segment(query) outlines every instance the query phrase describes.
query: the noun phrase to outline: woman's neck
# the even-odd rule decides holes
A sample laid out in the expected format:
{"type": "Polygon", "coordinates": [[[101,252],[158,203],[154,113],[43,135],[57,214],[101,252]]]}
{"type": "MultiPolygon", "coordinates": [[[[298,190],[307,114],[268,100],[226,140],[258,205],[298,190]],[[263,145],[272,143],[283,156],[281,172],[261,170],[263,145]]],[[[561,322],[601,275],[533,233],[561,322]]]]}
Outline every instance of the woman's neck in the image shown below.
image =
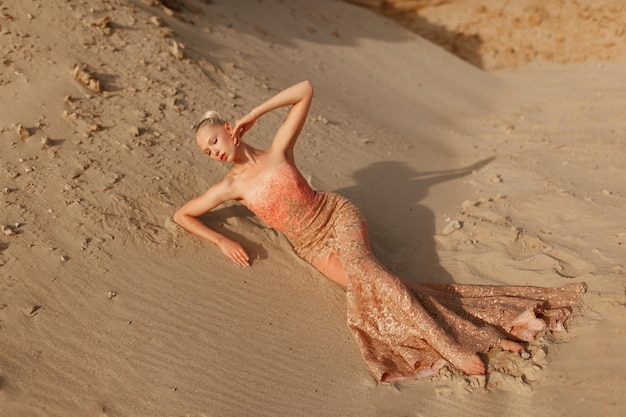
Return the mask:
{"type": "Polygon", "coordinates": [[[250,164],[252,165],[256,164],[258,155],[262,154],[262,151],[253,147],[242,141],[240,143],[237,148],[237,152],[233,161],[235,165],[241,166],[250,164]]]}

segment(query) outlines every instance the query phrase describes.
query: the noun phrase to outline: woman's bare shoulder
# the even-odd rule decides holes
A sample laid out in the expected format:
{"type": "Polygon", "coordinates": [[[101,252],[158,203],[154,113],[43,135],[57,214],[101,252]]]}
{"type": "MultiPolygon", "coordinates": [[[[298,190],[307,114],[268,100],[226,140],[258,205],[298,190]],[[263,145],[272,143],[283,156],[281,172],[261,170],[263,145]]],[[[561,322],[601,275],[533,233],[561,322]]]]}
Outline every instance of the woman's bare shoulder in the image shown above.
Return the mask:
{"type": "Polygon", "coordinates": [[[237,187],[236,188],[237,183],[236,178],[232,176],[229,171],[222,179],[215,183],[209,188],[205,194],[213,195],[221,199],[226,200],[234,200],[238,198],[237,187]]]}

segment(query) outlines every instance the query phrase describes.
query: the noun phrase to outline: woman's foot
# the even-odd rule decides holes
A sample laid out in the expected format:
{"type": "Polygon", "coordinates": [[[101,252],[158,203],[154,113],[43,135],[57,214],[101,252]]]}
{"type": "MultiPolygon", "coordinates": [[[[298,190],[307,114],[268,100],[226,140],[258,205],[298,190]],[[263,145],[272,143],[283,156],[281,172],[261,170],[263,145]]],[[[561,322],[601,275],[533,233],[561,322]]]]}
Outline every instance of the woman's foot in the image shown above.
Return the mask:
{"type": "Polygon", "coordinates": [[[478,355],[474,355],[462,361],[459,367],[462,371],[469,375],[484,375],[486,370],[485,365],[478,355]]]}
{"type": "Polygon", "coordinates": [[[524,346],[519,343],[510,340],[502,339],[500,343],[500,346],[502,350],[511,351],[509,352],[521,353],[525,351],[524,346]]]}

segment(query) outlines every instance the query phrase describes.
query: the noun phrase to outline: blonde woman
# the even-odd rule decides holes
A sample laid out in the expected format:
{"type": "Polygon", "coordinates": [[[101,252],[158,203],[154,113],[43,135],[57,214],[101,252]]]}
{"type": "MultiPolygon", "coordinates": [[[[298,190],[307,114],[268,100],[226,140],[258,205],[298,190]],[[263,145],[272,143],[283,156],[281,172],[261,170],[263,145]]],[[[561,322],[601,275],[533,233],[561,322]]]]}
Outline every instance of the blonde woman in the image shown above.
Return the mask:
{"type": "Polygon", "coordinates": [[[560,327],[587,288],[582,283],[556,288],[433,284],[407,284],[380,264],[370,249],[366,225],[358,209],[349,201],[336,193],[313,191],[294,164],[294,146],[306,120],[313,96],[313,86],[306,80],[285,89],[258,106],[232,125],[215,112],[208,112],[195,128],[195,140],[201,151],[215,161],[233,165],[227,175],[203,194],[189,201],[176,212],[174,220],[188,231],[217,245],[225,255],[238,265],[250,267],[249,256],[240,244],[209,228],[198,218],[228,200],[235,200],[246,206],[267,224],[283,233],[292,244],[296,252],[326,276],[346,288],[348,324],[366,362],[379,381],[391,381],[432,375],[447,362],[471,375],[485,374],[485,365],[478,354],[495,346],[514,352],[522,352],[522,341],[531,341],[539,331],[560,327]],[[268,149],[258,149],[243,141],[244,136],[264,114],[281,107],[290,107],[289,112],[268,149]]]}

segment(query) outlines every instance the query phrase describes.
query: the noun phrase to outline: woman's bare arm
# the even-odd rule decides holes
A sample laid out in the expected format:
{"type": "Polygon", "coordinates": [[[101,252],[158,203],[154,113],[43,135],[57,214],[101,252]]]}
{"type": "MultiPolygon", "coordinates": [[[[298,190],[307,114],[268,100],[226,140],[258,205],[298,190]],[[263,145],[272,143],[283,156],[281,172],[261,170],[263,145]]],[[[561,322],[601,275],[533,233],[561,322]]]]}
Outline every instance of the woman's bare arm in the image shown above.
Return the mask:
{"type": "Polygon", "coordinates": [[[241,137],[248,131],[259,117],[275,109],[291,105],[291,108],[286,119],[275,134],[271,148],[272,152],[280,152],[285,154],[288,159],[293,160],[293,148],[306,120],[312,99],[313,95],[313,87],[309,81],[304,81],[290,87],[280,92],[254,109],[242,118],[236,122],[233,135],[237,135],[241,137]]]}
{"type": "Polygon", "coordinates": [[[208,212],[225,201],[234,199],[230,194],[230,188],[227,180],[224,180],[213,186],[205,193],[191,200],[184,205],[174,214],[173,218],[175,222],[188,231],[208,241],[217,245],[225,255],[238,265],[249,266],[249,256],[240,244],[226,237],[205,225],[198,217],[208,212]]]}

